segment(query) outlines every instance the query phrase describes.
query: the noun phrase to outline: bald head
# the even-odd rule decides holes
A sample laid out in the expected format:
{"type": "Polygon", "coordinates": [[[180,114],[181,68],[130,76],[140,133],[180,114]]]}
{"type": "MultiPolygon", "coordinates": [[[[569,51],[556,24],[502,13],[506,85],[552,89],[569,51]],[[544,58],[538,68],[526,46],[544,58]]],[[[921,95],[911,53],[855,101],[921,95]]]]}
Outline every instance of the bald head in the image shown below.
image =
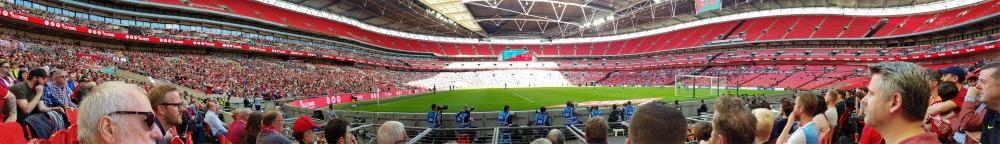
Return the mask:
{"type": "Polygon", "coordinates": [[[393,144],[401,142],[405,142],[408,138],[404,128],[405,126],[401,123],[397,121],[386,121],[379,129],[377,138],[379,144],[393,144]]]}

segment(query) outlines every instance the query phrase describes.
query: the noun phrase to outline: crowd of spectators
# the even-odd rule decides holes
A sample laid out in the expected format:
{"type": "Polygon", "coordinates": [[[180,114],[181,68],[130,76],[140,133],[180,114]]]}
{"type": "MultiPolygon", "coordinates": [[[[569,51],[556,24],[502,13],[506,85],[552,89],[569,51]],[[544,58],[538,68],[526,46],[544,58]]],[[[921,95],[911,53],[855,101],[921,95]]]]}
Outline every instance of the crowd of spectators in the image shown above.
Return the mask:
{"type": "Polygon", "coordinates": [[[275,40],[275,38],[267,38],[257,35],[243,34],[235,35],[203,31],[191,30],[183,30],[176,28],[161,28],[145,26],[120,24],[107,22],[72,16],[68,16],[42,9],[27,7],[6,1],[2,1],[2,7],[7,10],[53,21],[78,26],[110,32],[139,35],[154,37],[182,40],[193,40],[207,42],[212,42],[243,45],[275,49],[280,50],[288,50],[328,55],[334,55],[359,60],[396,65],[406,65],[403,61],[396,60],[402,57],[389,56],[348,48],[323,44],[313,43],[291,40],[275,40]]]}
{"type": "Polygon", "coordinates": [[[264,96],[268,98],[277,98],[297,96],[304,96],[308,97],[344,93],[361,93],[413,89],[418,87],[407,86],[403,83],[419,79],[430,77],[431,72],[412,72],[317,63],[309,63],[298,60],[285,61],[274,59],[245,56],[217,54],[201,54],[177,52],[127,51],[118,49],[89,46],[11,35],[3,35],[3,40],[9,42],[8,51],[26,52],[24,54],[10,53],[15,58],[28,60],[15,60],[15,62],[30,62],[24,67],[39,66],[47,66],[79,70],[82,64],[93,67],[111,66],[153,78],[204,91],[210,94],[224,94],[232,96],[264,96]],[[89,60],[75,56],[75,54],[95,55],[99,58],[89,60]],[[116,61],[111,59],[119,59],[125,61],[116,61]],[[343,77],[330,77],[331,75],[343,77]],[[22,58],[17,56],[27,56],[22,58]]]}
{"type": "MultiPolygon", "coordinates": [[[[80,106],[80,141],[85,142],[142,142],[138,137],[161,141],[182,137],[210,140],[218,135],[260,142],[312,142],[321,128],[308,118],[294,122],[292,141],[282,134],[285,125],[280,111],[256,112],[236,110],[243,130],[230,128],[236,124],[222,124],[215,115],[221,101],[212,99],[198,100],[169,89],[151,83],[132,81],[143,86],[112,81],[121,79],[93,68],[104,66],[112,66],[188,86],[233,94],[242,94],[246,91],[281,92],[288,95],[306,95],[324,93],[292,88],[327,88],[342,92],[360,92],[412,88],[401,84],[421,77],[435,79],[428,73],[407,72],[278,60],[242,56],[193,54],[177,52],[128,51],[32,38],[18,35],[0,35],[0,41],[5,58],[0,64],[12,69],[6,76],[14,75],[9,94],[17,97],[15,112],[4,115],[17,117],[16,121],[30,121],[29,116],[45,113],[59,113],[80,106]],[[60,98],[46,94],[45,83],[73,88],[74,95],[87,88],[85,97],[60,98]],[[163,118],[148,122],[149,130],[139,121],[100,121],[101,117],[120,117],[117,115],[136,115],[163,118]],[[85,54],[114,57],[127,60],[99,60],[79,58],[73,54],[85,54]],[[140,132],[133,135],[110,133],[101,129],[119,131],[140,132]],[[317,75],[337,75],[345,77],[337,79],[328,79],[317,75]],[[99,127],[103,124],[135,126],[133,127],[99,127]],[[172,120],[178,117],[182,119],[180,124],[172,120]],[[68,81],[65,85],[52,80],[68,81]],[[267,80],[267,76],[283,78],[267,80]],[[230,132],[245,136],[229,136],[230,132]],[[181,134],[192,131],[193,135],[181,134]],[[254,89],[239,89],[247,86],[254,89]],[[256,135],[252,139],[245,135],[256,135]],[[27,90],[35,86],[35,91],[27,90]],[[373,88],[360,90],[354,88],[373,88]]],[[[782,100],[780,110],[773,110],[763,99],[723,96],[716,100],[710,130],[695,130],[695,132],[711,132],[706,139],[701,133],[698,139],[714,143],[802,143],[843,141],[847,134],[861,135],[857,141],[883,141],[887,143],[936,143],[957,141],[991,143],[1000,133],[969,120],[982,119],[987,121],[996,119],[997,84],[996,72],[1000,67],[992,58],[971,64],[975,71],[955,66],[934,70],[927,70],[913,63],[901,62],[884,62],[870,66],[871,82],[866,88],[848,91],[828,90],[821,97],[808,92],[798,92],[794,99],[782,100]]],[[[620,118],[629,122],[629,143],[671,143],[688,141],[684,132],[688,123],[676,108],[678,104],[647,103],[631,108],[628,104],[620,118]]],[[[468,79],[480,80],[511,76],[511,80],[538,82],[554,79],[568,84],[558,71],[467,72],[468,78],[447,77],[439,79],[453,80],[468,79]]],[[[602,116],[594,116],[586,120],[587,131],[583,138],[590,143],[608,142],[606,130],[610,122],[602,116]],[[605,133],[593,131],[603,129],[605,133]]],[[[399,142],[408,139],[401,123],[389,121],[379,129],[379,142],[399,142]]],[[[353,136],[349,136],[349,128],[335,127],[347,131],[333,136],[328,141],[353,142],[353,136]]],[[[734,67],[718,67],[701,72],[708,74],[722,75],[731,74],[734,67]]],[[[535,140],[561,141],[558,137],[535,140]]],[[[334,127],[338,122],[330,122],[327,127],[334,127]]],[[[662,72],[685,71],[681,68],[662,72]]]]}

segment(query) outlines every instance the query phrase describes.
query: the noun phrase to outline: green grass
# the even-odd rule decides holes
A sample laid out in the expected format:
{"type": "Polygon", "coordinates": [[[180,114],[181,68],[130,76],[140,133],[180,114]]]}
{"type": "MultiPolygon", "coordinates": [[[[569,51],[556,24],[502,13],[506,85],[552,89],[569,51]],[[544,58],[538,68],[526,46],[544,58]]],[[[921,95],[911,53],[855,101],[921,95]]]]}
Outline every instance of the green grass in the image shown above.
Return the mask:
{"type": "MultiPolygon", "coordinates": [[[[709,89],[691,89],[697,91],[698,96],[692,97],[689,90],[679,89],[685,93],[676,95],[673,88],[669,87],[661,88],[657,87],[641,88],[626,88],[616,87],[612,88],[602,87],[595,88],[589,87],[580,88],[574,87],[550,87],[548,88],[512,88],[505,90],[501,88],[475,89],[467,89],[411,96],[392,98],[375,101],[366,101],[347,104],[337,105],[338,109],[343,109],[350,105],[358,105],[356,110],[382,112],[408,112],[421,113],[429,111],[430,104],[435,103],[439,105],[448,105],[449,109],[445,112],[457,112],[464,105],[476,106],[476,111],[500,111],[505,104],[509,104],[512,110],[533,110],[543,106],[563,105],[568,99],[577,102],[622,100],[652,98],[661,98],[661,102],[671,102],[675,100],[686,101],[716,98],[710,94],[709,89]]],[[[764,94],[781,93],[781,91],[739,90],[740,94],[764,94]]],[[[735,90],[724,91],[720,92],[736,94],[735,90]]]]}

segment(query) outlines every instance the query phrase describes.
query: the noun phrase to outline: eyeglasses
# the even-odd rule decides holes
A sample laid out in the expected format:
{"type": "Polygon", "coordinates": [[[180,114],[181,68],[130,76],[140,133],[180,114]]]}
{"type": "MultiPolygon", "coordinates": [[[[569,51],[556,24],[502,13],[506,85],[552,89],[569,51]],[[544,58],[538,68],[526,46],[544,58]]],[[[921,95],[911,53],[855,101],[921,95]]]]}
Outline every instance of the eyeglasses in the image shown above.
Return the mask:
{"type": "Polygon", "coordinates": [[[116,111],[111,113],[110,113],[107,115],[118,114],[123,114],[136,115],[140,115],[145,116],[145,121],[144,119],[145,124],[149,126],[150,129],[152,129],[154,125],[153,125],[157,119],[153,113],[152,112],[148,112],[130,111],[116,111]]]}
{"type": "Polygon", "coordinates": [[[163,103],[159,105],[162,106],[173,106],[178,108],[179,109],[183,108],[182,107],[182,103],[163,103]]]}

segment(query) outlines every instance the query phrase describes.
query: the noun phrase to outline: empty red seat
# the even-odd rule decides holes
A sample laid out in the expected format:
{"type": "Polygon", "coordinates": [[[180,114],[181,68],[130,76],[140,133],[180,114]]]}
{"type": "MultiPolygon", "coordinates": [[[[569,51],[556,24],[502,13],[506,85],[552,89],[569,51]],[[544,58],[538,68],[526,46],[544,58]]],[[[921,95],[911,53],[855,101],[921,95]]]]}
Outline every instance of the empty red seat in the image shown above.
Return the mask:
{"type": "Polygon", "coordinates": [[[27,143],[27,141],[25,140],[21,125],[15,122],[11,122],[9,123],[4,123],[0,124],[0,143],[27,143]]]}
{"type": "Polygon", "coordinates": [[[66,144],[68,143],[67,139],[68,131],[66,130],[59,130],[61,131],[57,131],[50,136],[48,140],[50,144],[66,144]]]}

